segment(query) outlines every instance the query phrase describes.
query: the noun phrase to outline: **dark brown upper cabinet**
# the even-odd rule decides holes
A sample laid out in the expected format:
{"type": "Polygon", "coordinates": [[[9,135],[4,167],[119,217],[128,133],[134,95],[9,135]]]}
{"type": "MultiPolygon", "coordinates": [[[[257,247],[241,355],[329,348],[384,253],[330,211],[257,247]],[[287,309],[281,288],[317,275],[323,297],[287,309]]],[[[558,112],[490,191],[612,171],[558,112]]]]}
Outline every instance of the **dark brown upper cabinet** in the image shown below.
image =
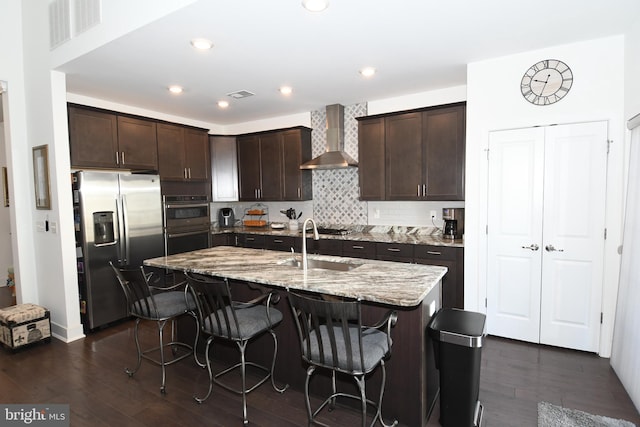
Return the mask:
{"type": "Polygon", "coordinates": [[[237,137],[238,172],[240,201],[249,201],[309,200],[312,196],[311,171],[299,169],[300,165],[311,159],[311,129],[302,127],[296,128],[243,135],[237,137]]]}
{"type": "Polygon", "coordinates": [[[115,113],[101,110],[76,106],[69,106],[68,110],[71,159],[71,166],[78,168],[119,168],[135,170],[157,170],[158,166],[157,154],[156,125],[154,121],[119,115],[115,113]]]}
{"type": "Polygon", "coordinates": [[[162,180],[173,181],[209,181],[209,152],[208,135],[206,130],[195,129],[173,124],[159,123],[157,127],[158,157],[159,174],[162,180]]]}
{"type": "Polygon", "coordinates": [[[464,200],[465,138],[465,123],[466,107],[465,102],[405,112],[359,118],[359,172],[361,200],[416,200],[445,201],[464,200]]]}

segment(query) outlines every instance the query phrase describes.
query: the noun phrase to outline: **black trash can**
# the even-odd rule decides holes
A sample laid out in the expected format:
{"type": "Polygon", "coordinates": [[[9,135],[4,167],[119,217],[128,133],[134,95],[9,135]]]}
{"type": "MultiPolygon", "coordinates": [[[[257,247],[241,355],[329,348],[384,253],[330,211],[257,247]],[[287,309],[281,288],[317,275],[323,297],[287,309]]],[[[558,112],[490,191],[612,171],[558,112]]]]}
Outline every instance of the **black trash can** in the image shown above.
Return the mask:
{"type": "Polygon", "coordinates": [[[436,367],[439,371],[440,383],[440,424],[444,427],[453,426],[457,427],[480,426],[483,408],[478,399],[480,381],[481,353],[483,341],[486,334],[485,327],[485,314],[451,308],[443,308],[433,316],[428,326],[428,333],[433,341],[436,367]]]}

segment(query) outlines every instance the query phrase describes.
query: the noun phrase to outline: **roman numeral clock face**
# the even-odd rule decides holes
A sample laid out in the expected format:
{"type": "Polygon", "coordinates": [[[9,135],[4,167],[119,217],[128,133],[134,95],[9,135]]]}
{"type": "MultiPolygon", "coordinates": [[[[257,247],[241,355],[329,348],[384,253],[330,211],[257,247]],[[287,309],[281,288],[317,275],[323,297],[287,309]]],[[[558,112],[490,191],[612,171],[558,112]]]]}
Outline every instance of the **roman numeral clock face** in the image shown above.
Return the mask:
{"type": "Polygon", "coordinates": [[[568,94],[573,82],[573,75],[571,69],[563,62],[558,60],[550,59],[538,62],[529,68],[525,73],[521,81],[521,91],[524,98],[532,104],[541,106],[554,104],[568,94]]]}

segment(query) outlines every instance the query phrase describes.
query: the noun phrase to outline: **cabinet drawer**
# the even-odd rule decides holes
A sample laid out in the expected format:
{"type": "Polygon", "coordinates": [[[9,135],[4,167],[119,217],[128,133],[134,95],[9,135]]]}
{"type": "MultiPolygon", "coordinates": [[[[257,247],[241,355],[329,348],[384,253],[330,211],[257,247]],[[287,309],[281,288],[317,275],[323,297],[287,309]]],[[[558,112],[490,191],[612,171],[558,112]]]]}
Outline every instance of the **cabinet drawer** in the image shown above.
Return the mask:
{"type": "Polygon", "coordinates": [[[376,253],[376,242],[350,241],[343,241],[343,255],[349,257],[356,257],[368,259],[375,259],[376,253]]]}
{"type": "Polygon", "coordinates": [[[290,236],[265,236],[265,249],[284,251],[290,251],[293,246],[294,248],[294,238],[290,236]]]}
{"type": "Polygon", "coordinates": [[[407,244],[387,243],[376,243],[376,259],[381,260],[404,262],[413,262],[414,256],[414,245],[407,244]]]}
{"type": "Polygon", "coordinates": [[[236,243],[235,242],[234,234],[230,233],[215,233],[217,234],[212,234],[211,239],[211,247],[220,246],[226,246],[233,245],[232,242],[236,243]]]}
{"type": "Polygon", "coordinates": [[[314,245],[314,252],[322,255],[341,256],[343,255],[343,241],[335,239],[321,239],[317,241],[313,241],[314,245]]]}
{"type": "Polygon", "coordinates": [[[417,263],[419,259],[426,260],[438,260],[438,259],[450,261],[455,261],[456,257],[457,251],[463,249],[459,248],[442,246],[420,245],[416,245],[414,251],[414,257],[417,263]]]}
{"type": "Polygon", "coordinates": [[[265,236],[256,234],[238,234],[238,245],[242,247],[260,249],[264,249],[265,245],[265,236]]]}

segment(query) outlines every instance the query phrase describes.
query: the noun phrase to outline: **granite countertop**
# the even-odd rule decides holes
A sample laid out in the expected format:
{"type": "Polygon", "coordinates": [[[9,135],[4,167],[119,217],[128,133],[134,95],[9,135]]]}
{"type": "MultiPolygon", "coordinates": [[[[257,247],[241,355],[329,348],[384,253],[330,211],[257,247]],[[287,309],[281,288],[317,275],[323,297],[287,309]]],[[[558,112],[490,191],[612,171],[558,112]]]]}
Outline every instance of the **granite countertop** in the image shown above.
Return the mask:
{"type": "MultiPolygon", "coordinates": [[[[320,239],[331,239],[388,243],[443,246],[454,247],[464,247],[464,239],[455,239],[455,240],[444,238],[439,230],[433,227],[406,227],[384,226],[351,226],[327,225],[331,227],[340,228],[344,227],[353,231],[351,233],[342,235],[320,235],[320,239]]],[[[228,233],[241,233],[301,237],[302,233],[301,230],[277,229],[273,229],[269,227],[252,227],[238,226],[230,228],[221,228],[216,225],[212,225],[211,229],[213,234],[228,233]]]]}
{"type": "Polygon", "coordinates": [[[409,307],[418,305],[446,274],[448,268],[435,266],[320,255],[309,255],[308,260],[322,260],[346,263],[359,264],[354,270],[344,271],[310,268],[305,275],[302,269],[286,264],[288,260],[300,258],[300,254],[293,254],[286,252],[225,246],[218,246],[212,248],[145,260],[144,265],[192,272],[278,287],[302,290],[343,297],[356,298],[388,305],[409,307]]]}

